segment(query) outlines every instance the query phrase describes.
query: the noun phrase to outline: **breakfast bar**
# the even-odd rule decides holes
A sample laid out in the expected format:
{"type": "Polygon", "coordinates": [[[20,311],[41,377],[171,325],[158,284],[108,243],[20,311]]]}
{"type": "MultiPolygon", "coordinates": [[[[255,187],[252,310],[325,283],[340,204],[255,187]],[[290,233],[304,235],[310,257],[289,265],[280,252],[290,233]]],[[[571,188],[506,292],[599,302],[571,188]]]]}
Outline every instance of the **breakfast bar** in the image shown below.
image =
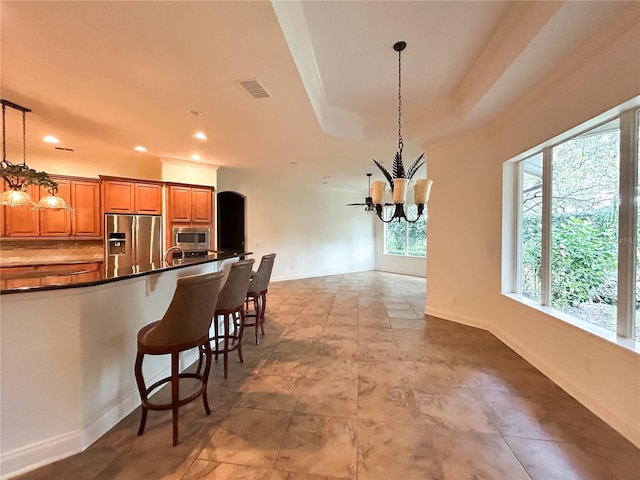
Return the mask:
{"type": "MultiPolygon", "coordinates": [[[[133,373],[133,365],[136,353],[136,334],[140,328],[160,318],[169,304],[179,277],[223,270],[227,264],[236,261],[247,253],[214,253],[200,258],[171,261],[160,265],[133,266],[123,270],[107,269],[91,278],[78,278],[75,272],[58,276],[56,282],[33,282],[32,286],[2,289],[0,334],[1,342],[1,379],[0,426],[4,446],[3,465],[13,472],[35,464],[45,464],[83,450],[137,407],[140,402],[133,373]]],[[[165,357],[149,358],[144,365],[144,376],[152,381],[166,375],[169,366],[165,357]]],[[[181,368],[185,368],[197,358],[196,352],[188,352],[181,359],[181,368]]]]}

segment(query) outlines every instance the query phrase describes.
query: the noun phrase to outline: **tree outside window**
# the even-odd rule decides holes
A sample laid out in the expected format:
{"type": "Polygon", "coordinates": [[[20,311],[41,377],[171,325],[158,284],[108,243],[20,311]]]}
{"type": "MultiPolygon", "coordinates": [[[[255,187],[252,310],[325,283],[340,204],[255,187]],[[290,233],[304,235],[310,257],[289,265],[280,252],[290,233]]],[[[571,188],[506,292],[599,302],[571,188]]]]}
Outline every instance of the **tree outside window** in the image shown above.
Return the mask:
{"type": "MultiPolygon", "coordinates": [[[[520,161],[519,169],[520,201],[518,283],[518,292],[530,299],[552,307],[615,333],[619,319],[617,314],[618,300],[618,285],[621,281],[638,285],[636,289],[635,308],[640,304],[640,286],[638,278],[618,278],[619,248],[618,238],[620,198],[620,142],[621,134],[620,119],[616,118],[585,133],[544,149],[538,153],[520,161]],[[550,183],[548,228],[543,215],[544,183],[548,177],[550,183]],[[544,239],[545,227],[550,235],[548,251],[544,239]],[[549,266],[544,266],[545,253],[549,266]]],[[[640,341],[640,326],[636,323],[635,338],[640,341]]],[[[640,221],[635,218],[636,228],[640,238],[640,221]]]]}
{"type": "MultiPolygon", "coordinates": [[[[422,257],[426,257],[426,214],[414,223],[410,223],[403,220],[399,221],[395,220],[389,223],[385,224],[385,254],[394,255],[422,257]]],[[[417,216],[417,207],[414,205],[405,205],[407,216],[412,219],[417,216]]],[[[387,215],[390,216],[394,207],[388,207],[387,215]]]]}

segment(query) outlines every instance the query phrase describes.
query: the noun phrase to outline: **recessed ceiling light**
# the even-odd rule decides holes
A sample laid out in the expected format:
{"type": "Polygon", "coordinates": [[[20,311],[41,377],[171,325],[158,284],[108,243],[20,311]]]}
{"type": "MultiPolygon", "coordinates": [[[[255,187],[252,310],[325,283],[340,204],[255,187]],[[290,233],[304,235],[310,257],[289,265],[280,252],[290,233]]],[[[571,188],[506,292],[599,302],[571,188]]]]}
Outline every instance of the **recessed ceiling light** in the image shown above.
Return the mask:
{"type": "Polygon", "coordinates": [[[51,144],[59,143],[59,139],[51,135],[46,135],[48,136],[43,137],[43,141],[47,142],[48,143],[53,143],[51,144]]]}
{"type": "Polygon", "coordinates": [[[201,140],[206,140],[207,138],[206,134],[205,134],[202,132],[198,132],[194,134],[194,137],[201,140]]]}
{"type": "Polygon", "coordinates": [[[148,149],[143,146],[136,146],[134,149],[139,152],[146,152],[147,150],[148,149]]]}
{"type": "Polygon", "coordinates": [[[193,154],[191,157],[192,160],[201,160],[201,159],[200,155],[196,154],[193,154]]]}

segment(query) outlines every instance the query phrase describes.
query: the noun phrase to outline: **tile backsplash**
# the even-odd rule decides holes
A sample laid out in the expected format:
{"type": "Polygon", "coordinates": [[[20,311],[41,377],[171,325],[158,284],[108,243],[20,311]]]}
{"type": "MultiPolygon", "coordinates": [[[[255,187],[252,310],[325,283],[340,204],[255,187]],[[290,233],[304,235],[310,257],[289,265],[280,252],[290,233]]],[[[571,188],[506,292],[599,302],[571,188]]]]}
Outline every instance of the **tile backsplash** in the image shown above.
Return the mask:
{"type": "Polygon", "coordinates": [[[103,261],[104,253],[102,240],[85,240],[81,241],[53,239],[21,240],[1,239],[0,244],[0,266],[11,266],[70,263],[81,262],[96,262],[103,261]]]}

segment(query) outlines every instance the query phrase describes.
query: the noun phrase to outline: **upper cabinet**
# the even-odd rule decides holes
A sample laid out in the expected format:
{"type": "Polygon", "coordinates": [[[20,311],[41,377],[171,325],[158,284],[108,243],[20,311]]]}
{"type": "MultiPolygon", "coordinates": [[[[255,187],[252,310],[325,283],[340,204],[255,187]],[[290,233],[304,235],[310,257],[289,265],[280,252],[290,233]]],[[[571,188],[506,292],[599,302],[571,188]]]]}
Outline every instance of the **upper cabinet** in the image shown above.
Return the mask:
{"type": "Polygon", "coordinates": [[[136,213],[143,214],[162,214],[162,185],[153,183],[144,183],[136,182],[134,186],[135,195],[134,196],[134,204],[136,213]]]}
{"type": "Polygon", "coordinates": [[[133,214],[135,208],[134,204],[135,192],[134,183],[127,181],[103,181],[103,195],[104,211],[111,213],[122,213],[133,214]]]}
{"type": "Polygon", "coordinates": [[[174,223],[186,223],[211,224],[213,219],[213,188],[203,187],[193,187],[182,185],[169,185],[168,190],[168,202],[169,222],[174,223]]]}
{"type": "MultiPolygon", "coordinates": [[[[51,176],[58,184],[57,195],[61,197],[72,207],[74,211],[52,209],[34,210],[27,206],[19,207],[2,207],[4,216],[2,236],[11,237],[62,237],[85,238],[101,238],[100,193],[100,183],[98,180],[51,176]]],[[[41,197],[49,193],[37,186],[29,185],[27,191],[36,203],[41,197]]]]}
{"type": "MultiPolygon", "coordinates": [[[[39,211],[35,210],[28,206],[21,206],[17,207],[5,207],[5,235],[8,237],[32,237],[40,235],[40,218],[39,211]]],[[[30,185],[25,189],[34,201],[38,201],[40,197],[39,194],[40,188],[34,185],[30,185]]]]}
{"type": "Polygon", "coordinates": [[[71,204],[74,208],[74,214],[72,217],[72,231],[75,236],[82,237],[102,237],[102,223],[100,197],[100,181],[71,181],[71,204]]]}
{"type": "MultiPolygon", "coordinates": [[[[41,210],[39,213],[40,236],[48,237],[69,236],[72,234],[71,219],[73,212],[61,209],[53,209],[49,210],[41,210]]],[[[56,196],[63,198],[68,205],[75,206],[71,198],[71,180],[54,178],[54,179],[58,185],[58,189],[56,196]]],[[[36,203],[41,197],[50,194],[40,187],[37,198],[31,197],[36,203]]]]}
{"type": "Polygon", "coordinates": [[[191,188],[186,186],[169,185],[168,190],[168,217],[170,222],[181,222],[190,223],[192,218],[191,197],[191,188]]]}
{"type": "Polygon", "coordinates": [[[197,223],[211,223],[213,219],[212,189],[206,188],[193,187],[191,190],[192,214],[192,222],[197,223]]]}
{"type": "Polygon", "coordinates": [[[162,214],[162,184],[158,182],[151,182],[123,179],[106,179],[106,177],[102,177],[103,191],[104,213],[111,213],[134,214],[162,214]]]}

